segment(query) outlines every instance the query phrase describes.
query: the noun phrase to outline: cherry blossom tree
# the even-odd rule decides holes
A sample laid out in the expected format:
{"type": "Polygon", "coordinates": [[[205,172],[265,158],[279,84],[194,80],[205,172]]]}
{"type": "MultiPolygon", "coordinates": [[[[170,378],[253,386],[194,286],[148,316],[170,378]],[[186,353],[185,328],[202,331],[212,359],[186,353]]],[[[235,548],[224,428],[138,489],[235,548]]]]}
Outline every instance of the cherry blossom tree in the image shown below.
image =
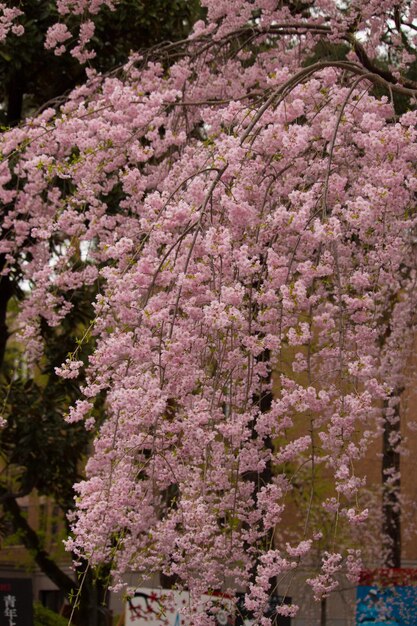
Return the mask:
{"type": "MultiPolygon", "coordinates": [[[[97,433],[85,480],[78,484],[77,512],[72,518],[73,536],[66,545],[94,567],[110,561],[116,590],[126,571],[136,571],[139,579],[161,572],[189,590],[194,599],[212,590],[246,588],[245,603],[262,626],[271,622],[263,616],[270,596],[307,558],[322,535],[310,512],[315,505],[332,514],[335,541],[322,555],[322,569],[308,581],[317,599],[333,591],[341,571],[354,579],[361,565],[356,550],[338,550],[338,525],[359,526],[368,517],[357,501],[365,480],[357,469],[372,440],[383,433],[393,461],[384,468],[390,495],[385,505],[395,511],[400,445],[398,398],[408,378],[403,366],[413,346],[416,304],[416,124],[414,72],[417,2],[280,2],[276,0],[205,0],[207,20],[197,22],[189,39],[134,54],[122,69],[103,76],[90,69],[88,82],[73,91],[58,112],[51,108],[2,136],[1,198],[4,208],[2,251],[6,259],[3,275],[21,275],[30,287],[19,314],[21,336],[34,363],[42,357],[42,326],[58,326],[72,308],[73,293],[96,282],[100,292],[94,302],[95,318],[56,374],[75,380],[82,369],[86,381],[66,420],[82,421],[97,433]],[[310,469],[310,499],[302,535],[292,543],[281,541],[275,529],[285,515],[287,496],[299,471],[310,469]],[[324,474],[332,477],[332,491],[321,498],[314,484],[324,474]],[[105,398],[106,420],[95,425],[93,406],[105,398]],[[87,341],[95,347],[86,365],[80,356],[87,341]],[[328,46],[329,55],[317,60],[317,51],[328,46]]],[[[60,54],[72,36],[64,17],[72,12],[84,16],[73,53],[83,63],[93,54],[94,20],[103,2],[58,2],[62,20],[49,33],[46,44],[60,54]]],[[[277,612],[294,616],[298,607],[283,604],[277,612]]]]}

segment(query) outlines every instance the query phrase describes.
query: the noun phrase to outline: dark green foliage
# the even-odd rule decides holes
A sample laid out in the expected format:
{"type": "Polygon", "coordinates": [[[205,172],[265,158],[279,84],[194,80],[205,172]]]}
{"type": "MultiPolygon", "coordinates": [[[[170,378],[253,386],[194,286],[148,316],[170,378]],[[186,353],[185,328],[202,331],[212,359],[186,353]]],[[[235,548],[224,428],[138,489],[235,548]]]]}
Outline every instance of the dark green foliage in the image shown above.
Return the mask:
{"type": "MultiPolygon", "coordinates": [[[[0,124],[16,124],[21,118],[84,81],[86,71],[69,53],[59,57],[44,48],[44,38],[49,27],[59,19],[54,4],[47,0],[25,0],[19,4],[26,15],[18,21],[25,26],[25,35],[21,37],[10,36],[0,47],[0,102],[6,103],[6,107],[0,110],[0,124]]],[[[105,72],[125,62],[130,52],[144,49],[166,40],[175,40],[185,38],[191,26],[200,14],[198,0],[119,0],[116,12],[104,7],[96,20],[96,32],[93,41],[97,55],[88,65],[105,72]]],[[[70,25],[77,33],[79,18],[73,17],[70,25]]]]}
{"type": "Polygon", "coordinates": [[[34,603],[34,626],[67,626],[68,620],[54,612],[44,607],[39,603],[34,603]]]}
{"type": "MultiPolygon", "coordinates": [[[[0,393],[3,415],[7,420],[7,425],[0,433],[0,443],[2,470],[0,480],[0,533],[4,536],[12,535],[25,546],[37,565],[68,597],[72,592],[80,608],[75,612],[74,625],[104,626],[104,614],[99,608],[103,595],[101,582],[86,576],[81,593],[77,593],[77,584],[62,570],[47,551],[48,543],[44,528],[33,529],[19,503],[18,497],[31,494],[36,488],[38,494],[52,497],[62,512],[62,519],[74,505],[73,484],[81,479],[93,433],[86,431],[83,424],[67,424],[63,418],[79,395],[80,380],[75,381],[58,377],[55,372],[55,367],[60,366],[77,345],[77,358],[86,361],[88,356],[85,346],[79,340],[90,326],[93,313],[94,288],[72,292],[71,299],[73,309],[58,328],[51,328],[45,323],[41,329],[45,342],[45,353],[36,369],[28,368],[21,345],[10,336],[0,379],[0,393]]],[[[12,327],[13,311],[16,307],[19,288],[17,294],[9,303],[9,322],[12,327]]],[[[100,422],[102,406],[95,406],[94,413],[100,422]]],[[[56,534],[49,539],[57,540],[56,534]]]]}
{"type": "Polygon", "coordinates": [[[17,347],[8,356],[0,382],[0,388],[5,399],[3,414],[8,420],[8,425],[0,434],[3,462],[10,471],[5,473],[9,475],[10,484],[6,485],[13,494],[26,495],[36,488],[41,495],[51,495],[64,511],[72,506],[73,498],[72,484],[81,478],[82,461],[86,454],[91,437],[82,424],[68,424],[62,419],[79,394],[78,387],[72,380],[58,378],[53,369],[60,365],[74,348],[77,338],[88,324],[93,313],[85,294],[73,293],[74,308],[58,330],[45,326],[45,355],[38,372],[27,372],[23,358],[21,366],[16,368],[16,363],[19,358],[17,347]]]}
{"type": "Polygon", "coordinates": [[[332,61],[346,60],[346,56],[350,49],[350,48],[347,44],[335,43],[324,40],[320,40],[316,45],[313,53],[306,61],[305,65],[311,65],[321,61],[332,61]]]}
{"type": "Polygon", "coordinates": [[[186,38],[191,26],[201,14],[198,0],[119,0],[117,11],[113,12],[106,8],[103,9],[96,24],[96,34],[94,40],[94,44],[98,54],[97,58],[93,61],[93,65],[102,71],[106,71],[125,61],[130,51],[138,51],[147,49],[163,41],[171,41],[186,38]]]}

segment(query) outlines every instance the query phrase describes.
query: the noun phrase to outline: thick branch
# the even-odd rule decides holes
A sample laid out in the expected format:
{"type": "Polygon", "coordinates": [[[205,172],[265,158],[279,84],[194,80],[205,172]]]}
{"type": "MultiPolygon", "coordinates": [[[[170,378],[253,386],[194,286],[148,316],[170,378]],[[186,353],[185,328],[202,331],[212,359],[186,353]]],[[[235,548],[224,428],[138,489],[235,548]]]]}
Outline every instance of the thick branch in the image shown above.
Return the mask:
{"type": "MultiPolygon", "coordinates": [[[[20,507],[14,498],[9,497],[4,499],[2,506],[4,510],[12,519],[13,527],[17,530],[22,541],[27,550],[32,554],[36,563],[54,584],[67,594],[73,592],[77,585],[68,575],[63,572],[51,558],[47,552],[42,546],[37,534],[32,528],[22,514],[20,507]]],[[[0,491],[1,496],[5,495],[6,489],[1,486],[0,491]]]]}
{"type": "MultiPolygon", "coordinates": [[[[13,293],[13,286],[8,276],[0,276],[0,371],[4,361],[7,340],[9,336],[6,319],[8,303],[13,293]]],[[[4,269],[6,261],[5,259],[5,255],[0,255],[0,272],[4,269]]]]}
{"type": "Polygon", "coordinates": [[[253,118],[251,122],[246,129],[241,138],[241,146],[251,134],[256,125],[267,109],[271,107],[276,107],[294,90],[297,85],[302,84],[304,80],[308,79],[318,72],[326,68],[330,68],[341,69],[368,80],[372,83],[381,85],[390,91],[408,96],[417,97],[417,88],[409,88],[399,84],[393,84],[377,73],[367,71],[366,69],[357,64],[347,61],[321,61],[301,69],[287,81],[281,85],[269,96],[253,118]]]}
{"type": "MultiPolygon", "coordinates": [[[[382,529],[385,567],[401,568],[401,511],[400,492],[401,488],[400,477],[400,455],[398,448],[400,441],[400,431],[401,423],[399,402],[395,407],[394,416],[386,415],[384,420],[382,466],[382,486],[383,490],[382,499],[382,529]]],[[[385,412],[388,408],[388,403],[385,403],[385,412]]],[[[400,395],[401,391],[396,395],[400,395]]]]}
{"type": "MultiPolygon", "coordinates": [[[[397,85],[398,82],[392,73],[379,67],[370,59],[361,43],[360,44],[353,35],[349,35],[348,41],[351,43],[358,58],[363,67],[374,74],[380,77],[385,81],[393,85],[397,85]]],[[[417,90],[417,84],[415,81],[405,80],[400,82],[402,82],[402,86],[408,89],[417,90]]]]}

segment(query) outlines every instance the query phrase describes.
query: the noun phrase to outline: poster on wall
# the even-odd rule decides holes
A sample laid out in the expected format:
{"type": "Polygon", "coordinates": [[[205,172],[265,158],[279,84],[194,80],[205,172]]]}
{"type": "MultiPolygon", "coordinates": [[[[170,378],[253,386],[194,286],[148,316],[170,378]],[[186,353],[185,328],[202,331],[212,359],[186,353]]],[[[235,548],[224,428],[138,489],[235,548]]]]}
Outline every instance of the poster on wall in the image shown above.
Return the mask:
{"type": "MultiPolygon", "coordinates": [[[[189,592],[180,592],[171,590],[138,588],[126,604],[125,626],[191,626],[191,620],[184,615],[184,609],[186,610],[189,603],[189,592]]],[[[216,626],[251,626],[255,623],[253,617],[244,607],[243,594],[238,594],[236,607],[227,597],[217,596],[219,605],[214,612],[216,620],[216,626]]],[[[272,618],[274,626],[290,626],[292,620],[288,617],[284,617],[276,615],[276,607],[284,602],[290,604],[292,598],[284,598],[275,594],[270,601],[270,606],[266,616],[272,618]]],[[[204,595],[200,598],[202,603],[213,603],[213,596],[204,595]]]]}
{"type": "Polygon", "coordinates": [[[407,586],[384,588],[363,586],[358,587],[357,600],[357,615],[356,620],[357,626],[409,626],[416,624],[417,606],[417,588],[413,586],[407,586]]]}
{"type": "Polygon", "coordinates": [[[33,626],[33,611],[32,607],[33,603],[32,583],[31,579],[7,578],[0,578],[0,626],[33,626]]]}
{"type": "MultiPolygon", "coordinates": [[[[189,621],[183,613],[187,608],[189,604],[189,593],[170,590],[156,589],[140,588],[135,590],[134,595],[126,602],[125,626],[189,626],[189,621]]],[[[227,608],[227,599],[219,599],[219,607],[216,611],[216,626],[230,626],[234,625],[234,620],[231,608],[227,608]]],[[[212,601],[214,597],[206,595],[201,598],[202,603],[212,601]]]]}

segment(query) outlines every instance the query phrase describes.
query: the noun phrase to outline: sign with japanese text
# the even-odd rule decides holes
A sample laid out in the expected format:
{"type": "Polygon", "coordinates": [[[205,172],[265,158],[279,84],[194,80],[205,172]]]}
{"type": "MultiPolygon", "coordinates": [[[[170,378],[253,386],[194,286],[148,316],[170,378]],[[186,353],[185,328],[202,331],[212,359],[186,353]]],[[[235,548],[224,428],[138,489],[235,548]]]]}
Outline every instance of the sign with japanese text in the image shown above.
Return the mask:
{"type": "Polygon", "coordinates": [[[33,626],[33,604],[32,583],[31,579],[5,578],[0,578],[0,626],[33,626]]]}

